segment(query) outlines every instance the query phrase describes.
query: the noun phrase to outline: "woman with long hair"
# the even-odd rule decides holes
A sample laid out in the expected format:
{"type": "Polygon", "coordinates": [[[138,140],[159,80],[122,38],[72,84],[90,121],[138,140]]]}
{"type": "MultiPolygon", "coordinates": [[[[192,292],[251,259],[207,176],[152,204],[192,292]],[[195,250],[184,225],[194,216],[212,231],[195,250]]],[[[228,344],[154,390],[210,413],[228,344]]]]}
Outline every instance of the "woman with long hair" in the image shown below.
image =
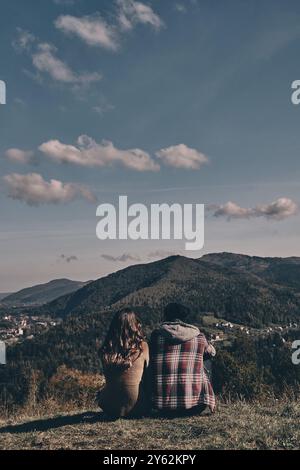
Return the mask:
{"type": "Polygon", "coordinates": [[[145,373],[149,363],[149,350],[141,324],[135,314],[131,309],[124,309],[116,314],[112,321],[105,340],[100,352],[106,383],[105,388],[98,393],[98,402],[103,411],[111,417],[140,416],[146,413],[149,405],[144,383],[145,373]]]}

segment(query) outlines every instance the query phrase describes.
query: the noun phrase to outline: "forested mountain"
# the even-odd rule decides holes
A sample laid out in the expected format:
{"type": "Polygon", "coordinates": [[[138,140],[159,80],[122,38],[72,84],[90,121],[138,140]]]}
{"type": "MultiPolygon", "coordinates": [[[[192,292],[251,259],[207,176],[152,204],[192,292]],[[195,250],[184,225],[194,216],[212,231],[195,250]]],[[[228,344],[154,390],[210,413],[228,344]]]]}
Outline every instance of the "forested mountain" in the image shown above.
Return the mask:
{"type": "Polygon", "coordinates": [[[255,256],[249,256],[230,253],[217,253],[215,254],[209,254],[202,257],[201,260],[221,266],[254,274],[265,280],[279,285],[293,288],[300,293],[300,257],[276,258],[271,258],[269,257],[263,258],[255,256]]]}
{"type": "Polygon", "coordinates": [[[191,310],[199,315],[209,312],[216,316],[239,323],[258,326],[272,322],[286,322],[300,317],[300,262],[299,258],[281,259],[261,258],[227,254],[216,254],[197,259],[174,256],[152,263],[142,265],[132,266],[90,283],[74,293],[62,297],[42,307],[40,311],[55,316],[65,317],[70,314],[86,314],[90,312],[97,312],[110,308],[115,309],[127,305],[134,307],[144,308],[156,317],[161,313],[164,306],[171,301],[181,302],[189,306],[191,310]]]}
{"type": "Polygon", "coordinates": [[[0,301],[6,297],[12,294],[10,293],[0,293],[0,301]]]}
{"type": "Polygon", "coordinates": [[[44,284],[42,284],[27,288],[21,290],[15,293],[2,297],[2,303],[8,305],[14,305],[18,306],[23,305],[41,305],[51,301],[64,295],[69,294],[77,290],[86,285],[86,282],[77,281],[73,281],[68,279],[57,279],[44,284]]]}

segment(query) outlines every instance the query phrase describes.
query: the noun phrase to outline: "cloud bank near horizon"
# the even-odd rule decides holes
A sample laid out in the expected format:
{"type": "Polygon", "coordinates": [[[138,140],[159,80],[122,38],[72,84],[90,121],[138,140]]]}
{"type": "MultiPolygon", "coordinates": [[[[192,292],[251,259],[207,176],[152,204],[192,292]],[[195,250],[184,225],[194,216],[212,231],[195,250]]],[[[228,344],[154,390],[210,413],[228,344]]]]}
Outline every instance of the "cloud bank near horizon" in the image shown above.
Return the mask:
{"type": "Polygon", "coordinates": [[[144,255],[144,256],[132,253],[127,253],[127,252],[119,255],[101,254],[101,258],[102,258],[107,261],[112,262],[124,263],[131,262],[143,262],[155,259],[160,259],[168,257],[174,255],[175,253],[170,251],[160,250],[155,250],[157,251],[150,252],[144,255]]]}
{"type": "Polygon", "coordinates": [[[299,213],[299,205],[291,199],[286,197],[282,197],[268,204],[260,204],[252,208],[244,208],[235,203],[230,201],[223,205],[211,205],[209,209],[216,218],[223,217],[227,218],[227,220],[238,219],[246,219],[263,217],[270,220],[283,220],[299,213]]]}

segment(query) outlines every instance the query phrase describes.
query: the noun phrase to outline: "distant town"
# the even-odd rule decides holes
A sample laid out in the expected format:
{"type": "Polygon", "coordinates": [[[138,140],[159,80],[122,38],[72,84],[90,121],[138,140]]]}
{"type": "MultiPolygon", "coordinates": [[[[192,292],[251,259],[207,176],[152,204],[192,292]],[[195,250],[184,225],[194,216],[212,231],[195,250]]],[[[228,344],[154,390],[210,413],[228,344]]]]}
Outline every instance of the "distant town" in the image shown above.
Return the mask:
{"type": "MultiPolygon", "coordinates": [[[[54,319],[45,315],[39,316],[30,314],[30,308],[12,308],[0,311],[0,341],[4,341],[8,345],[14,344],[21,341],[34,339],[35,337],[51,328],[55,327],[61,323],[63,319],[57,318],[54,319]]],[[[213,342],[221,342],[232,339],[236,335],[243,335],[255,337],[265,337],[277,333],[285,343],[284,334],[292,330],[299,328],[299,324],[295,322],[290,322],[285,325],[270,325],[259,329],[244,325],[216,319],[213,315],[206,315],[203,315],[203,326],[213,342]]]]}
{"type": "Polygon", "coordinates": [[[24,340],[31,340],[38,335],[55,326],[61,322],[61,320],[48,318],[44,316],[33,316],[23,313],[11,314],[13,313],[0,313],[0,340],[5,342],[8,346],[24,340]]]}
{"type": "Polygon", "coordinates": [[[296,330],[299,326],[297,322],[290,322],[285,325],[275,325],[263,327],[258,329],[243,325],[225,321],[218,321],[211,324],[211,330],[210,337],[212,341],[217,342],[224,341],[232,336],[236,336],[237,334],[241,334],[249,336],[264,337],[277,333],[280,336],[283,343],[285,343],[284,334],[292,330],[296,330]]]}

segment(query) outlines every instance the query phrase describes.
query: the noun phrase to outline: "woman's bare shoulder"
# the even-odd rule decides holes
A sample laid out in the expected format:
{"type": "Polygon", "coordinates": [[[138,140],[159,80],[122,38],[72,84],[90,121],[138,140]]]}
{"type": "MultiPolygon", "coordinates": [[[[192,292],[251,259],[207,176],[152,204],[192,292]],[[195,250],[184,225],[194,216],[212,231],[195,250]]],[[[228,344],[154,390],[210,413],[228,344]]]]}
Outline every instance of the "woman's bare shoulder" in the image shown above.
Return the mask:
{"type": "Polygon", "coordinates": [[[148,356],[149,354],[149,346],[147,342],[145,341],[143,341],[141,345],[141,348],[144,355],[148,356]]]}
{"type": "Polygon", "coordinates": [[[148,343],[145,341],[143,341],[142,344],[142,349],[143,359],[144,359],[147,366],[149,365],[149,360],[150,356],[148,343]]]}

